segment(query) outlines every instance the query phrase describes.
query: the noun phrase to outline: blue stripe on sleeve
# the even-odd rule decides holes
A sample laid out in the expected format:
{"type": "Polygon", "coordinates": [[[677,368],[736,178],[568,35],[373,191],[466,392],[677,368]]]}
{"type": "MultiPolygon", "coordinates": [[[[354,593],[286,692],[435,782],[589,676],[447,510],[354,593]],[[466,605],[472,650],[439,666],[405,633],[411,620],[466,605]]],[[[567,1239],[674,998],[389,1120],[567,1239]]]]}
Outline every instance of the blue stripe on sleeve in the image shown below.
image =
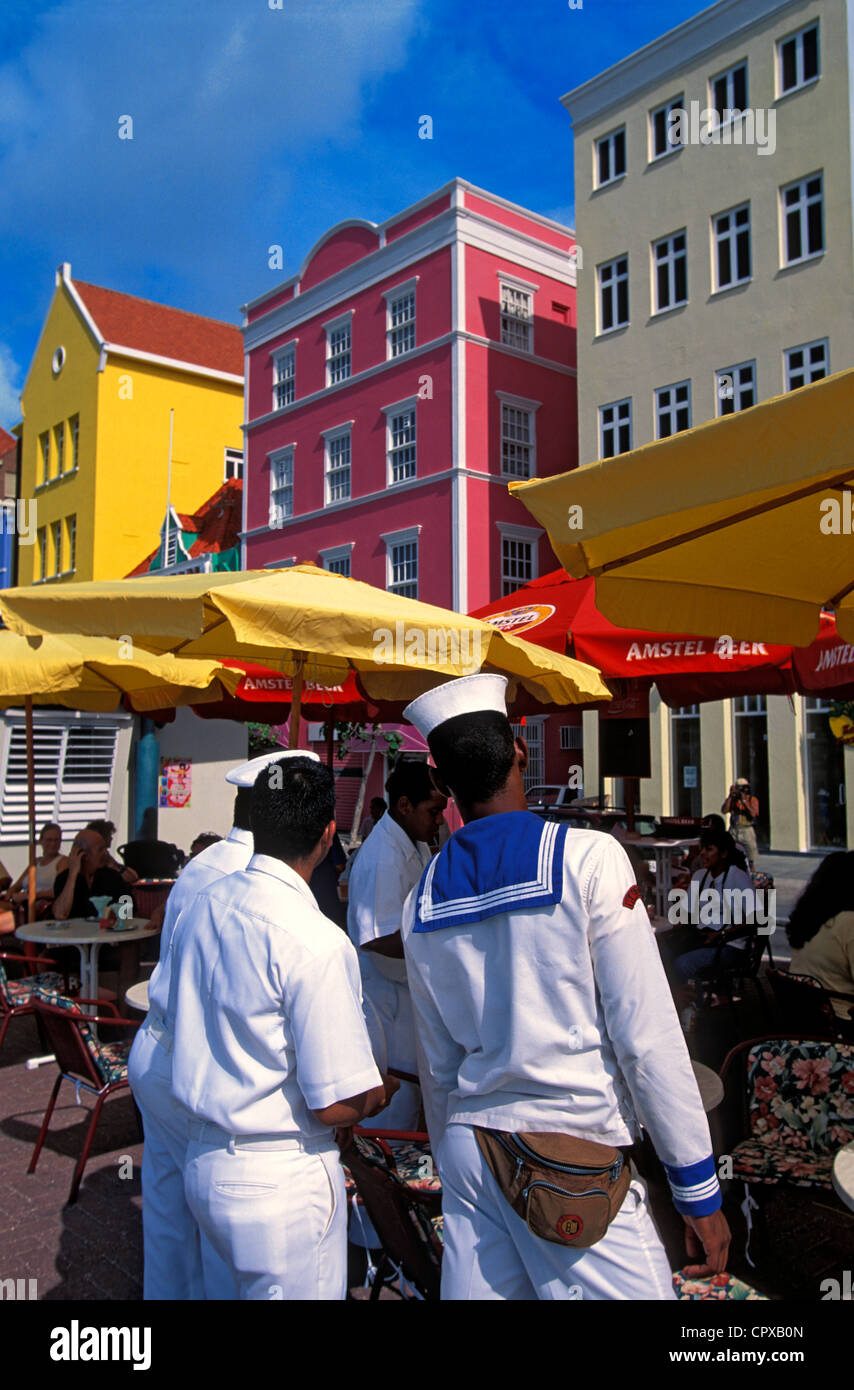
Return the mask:
{"type": "Polygon", "coordinates": [[[713,1154],[696,1163],[685,1166],[664,1165],[671,1188],[675,1206],[680,1213],[697,1216],[708,1215],[719,1209],[722,1203],[722,1199],[713,1154]]]}

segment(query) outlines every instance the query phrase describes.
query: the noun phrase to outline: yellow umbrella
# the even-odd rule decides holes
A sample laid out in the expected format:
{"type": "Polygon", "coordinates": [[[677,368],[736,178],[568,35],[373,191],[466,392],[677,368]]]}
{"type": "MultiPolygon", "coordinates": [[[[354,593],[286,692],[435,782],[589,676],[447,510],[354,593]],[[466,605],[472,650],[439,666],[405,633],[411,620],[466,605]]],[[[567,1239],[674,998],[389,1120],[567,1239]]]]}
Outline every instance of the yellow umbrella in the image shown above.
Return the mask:
{"type": "Polygon", "coordinates": [[[327,685],[338,684],[350,669],[355,669],[369,698],[406,701],[443,680],[485,669],[508,675],[511,700],[521,687],[540,702],[562,705],[610,698],[595,668],[501,633],[484,621],[413,600],[305,564],[277,571],[155,577],[61,585],[46,594],[43,586],[0,591],[0,612],[11,629],[24,634],[71,631],[115,637],[130,633],[148,649],[185,656],[258,661],[295,677],[291,724],[292,741],[297,732],[302,683],[306,678],[327,685]]]}
{"type": "Polygon", "coordinates": [[[818,634],[821,608],[834,607],[840,636],[854,642],[854,548],[851,487],[854,483],[854,370],[848,370],[733,415],[556,477],[509,484],[511,490],[546,529],[560,563],[572,577],[596,576],[596,607],[614,623],[655,631],[724,634],[741,639],[805,646],[818,634]]]}
{"type": "Polygon", "coordinates": [[[29,916],[32,921],[35,896],[35,788],[32,705],[56,705],[88,711],[113,710],[124,693],[128,694],[134,707],[140,711],[220,699],[235,692],[241,673],[224,667],[214,661],[153,654],[127,640],[72,635],[27,636],[0,630],[0,709],[24,703],[26,715],[29,827],[29,916]]]}

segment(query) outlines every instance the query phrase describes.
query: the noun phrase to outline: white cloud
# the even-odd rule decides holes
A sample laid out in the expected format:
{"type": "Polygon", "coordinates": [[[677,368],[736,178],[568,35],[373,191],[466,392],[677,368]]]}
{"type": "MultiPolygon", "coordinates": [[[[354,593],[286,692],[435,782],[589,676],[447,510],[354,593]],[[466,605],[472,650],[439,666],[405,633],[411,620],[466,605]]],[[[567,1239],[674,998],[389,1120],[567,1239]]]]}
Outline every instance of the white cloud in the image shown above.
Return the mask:
{"type": "MultiPolygon", "coordinates": [[[[289,170],[317,146],[350,148],[359,137],[364,102],[372,84],[404,65],[424,0],[284,0],[283,10],[270,10],[266,0],[206,0],[203,5],[175,6],[172,0],[151,0],[142,6],[92,4],[92,0],[64,0],[39,17],[35,35],[11,63],[0,64],[0,185],[7,193],[0,206],[0,231],[20,229],[21,209],[26,207],[30,242],[55,256],[58,235],[68,248],[110,245],[114,264],[167,263],[194,280],[207,251],[221,256],[223,239],[244,229],[246,212],[273,171],[279,217],[282,196],[302,194],[289,186],[289,170]],[[118,139],[119,117],[133,116],[133,140],[118,139]]],[[[259,207],[258,246],[274,241],[259,207]]]]}
{"type": "Polygon", "coordinates": [[[19,394],[22,388],[20,368],[6,345],[0,342],[0,426],[7,429],[21,418],[19,394]]]}

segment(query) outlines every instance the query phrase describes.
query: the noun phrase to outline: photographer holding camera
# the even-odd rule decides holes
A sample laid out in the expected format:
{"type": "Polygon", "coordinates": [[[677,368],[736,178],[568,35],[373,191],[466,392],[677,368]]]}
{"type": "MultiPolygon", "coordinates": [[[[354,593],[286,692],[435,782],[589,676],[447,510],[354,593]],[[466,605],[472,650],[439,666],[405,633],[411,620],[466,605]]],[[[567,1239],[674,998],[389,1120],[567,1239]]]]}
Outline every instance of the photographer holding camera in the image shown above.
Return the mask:
{"type": "Polygon", "coordinates": [[[728,796],[721,808],[722,814],[730,813],[730,830],[734,839],[743,846],[751,873],[755,870],[758,851],[754,826],[759,817],[759,800],[750,794],[750,785],[748,779],[741,777],[730,787],[728,796]]]}

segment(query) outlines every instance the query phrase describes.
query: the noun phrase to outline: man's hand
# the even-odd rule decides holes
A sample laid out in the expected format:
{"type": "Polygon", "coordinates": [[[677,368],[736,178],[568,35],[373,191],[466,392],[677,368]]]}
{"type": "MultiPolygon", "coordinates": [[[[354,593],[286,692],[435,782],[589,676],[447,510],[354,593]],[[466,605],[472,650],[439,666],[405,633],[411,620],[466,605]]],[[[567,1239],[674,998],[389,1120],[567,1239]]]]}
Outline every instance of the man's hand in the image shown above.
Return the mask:
{"type": "Polygon", "coordinates": [[[73,846],[69,855],[69,862],[68,867],[69,879],[73,879],[77,877],[82,867],[84,857],[86,852],[84,847],[80,846],[73,846]]]}
{"type": "Polygon", "coordinates": [[[400,1084],[399,1080],[395,1077],[390,1075],[383,1075],[382,1079],[383,1083],[383,1093],[371,1109],[366,1112],[365,1118],[370,1118],[377,1114],[388,1106],[395,1093],[399,1090],[400,1084]]]}
{"type": "Polygon", "coordinates": [[[725,1272],[731,1238],[731,1233],[723,1212],[720,1208],[716,1213],[701,1217],[682,1216],[686,1224],[686,1252],[689,1258],[696,1258],[704,1252],[706,1263],[687,1266],[683,1272],[687,1277],[701,1278],[725,1272]]]}

